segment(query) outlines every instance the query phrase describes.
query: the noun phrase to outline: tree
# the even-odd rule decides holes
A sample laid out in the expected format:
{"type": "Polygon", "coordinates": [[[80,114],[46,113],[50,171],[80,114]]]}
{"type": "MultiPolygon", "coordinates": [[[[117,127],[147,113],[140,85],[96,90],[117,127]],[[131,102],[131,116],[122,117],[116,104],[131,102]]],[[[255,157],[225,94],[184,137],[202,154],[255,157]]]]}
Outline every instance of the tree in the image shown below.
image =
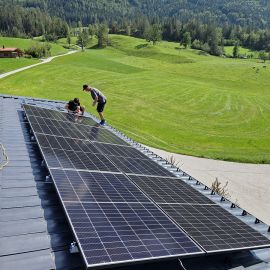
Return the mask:
{"type": "Polygon", "coordinates": [[[107,26],[108,25],[102,24],[100,25],[99,26],[97,32],[98,43],[98,47],[101,48],[103,48],[107,46],[109,41],[109,37],[108,36],[109,30],[107,26]]]}
{"type": "Polygon", "coordinates": [[[89,38],[88,31],[85,29],[83,29],[79,34],[77,40],[77,44],[81,47],[82,51],[83,51],[86,46],[87,46],[89,42],[89,38]]]}
{"type": "Polygon", "coordinates": [[[208,42],[210,49],[210,54],[218,56],[222,55],[223,51],[223,48],[219,46],[219,42],[221,39],[221,34],[218,30],[218,29],[211,27],[213,26],[208,26],[208,42]]]}
{"type": "Polygon", "coordinates": [[[239,56],[239,46],[237,42],[234,46],[233,51],[233,58],[238,58],[239,56]]]}
{"type": "Polygon", "coordinates": [[[71,37],[69,33],[68,32],[67,39],[66,40],[69,46],[70,49],[71,43],[71,37]]]}
{"type": "Polygon", "coordinates": [[[126,34],[126,35],[130,36],[131,34],[131,26],[129,25],[126,26],[126,32],[125,30],[126,34]]]}
{"type": "Polygon", "coordinates": [[[152,42],[154,46],[158,41],[160,41],[162,38],[162,33],[159,25],[157,24],[153,24],[150,28],[146,30],[145,34],[145,38],[148,42],[152,42]]]}
{"type": "Polygon", "coordinates": [[[96,25],[94,25],[90,24],[88,27],[88,31],[91,39],[95,36],[97,32],[97,28],[96,25]]]}
{"type": "Polygon", "coordinates": [[[261,51],[259,54],[259,57],[262,61],[263,59],[264,64],[268,58],[267,53],[266,55],[265,51],[261,51]]]}
{"type": "Polygon", "coordinates": [[[181,46],[182,44],[185,48],[185,50],[188,46],[189,48],[191,44],[191,37],[190,32],[185,32],[182,39],[180,43],[181,46]]]}

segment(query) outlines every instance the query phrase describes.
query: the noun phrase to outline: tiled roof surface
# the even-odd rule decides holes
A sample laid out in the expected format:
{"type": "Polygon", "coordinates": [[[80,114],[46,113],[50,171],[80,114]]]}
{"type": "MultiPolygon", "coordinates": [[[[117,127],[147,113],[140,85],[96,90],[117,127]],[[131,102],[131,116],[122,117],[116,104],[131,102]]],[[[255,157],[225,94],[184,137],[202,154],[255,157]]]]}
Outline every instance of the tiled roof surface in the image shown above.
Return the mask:
{"type": "Polygon", "coordinates": [[[29,270],[64,269],[84,269],[82,261],[79,254],[71,255],[68,250],[70,244],[73,240],[72,235],[52,184],[44,181],[47,173],[45,168],[41,166],[41,158],[36,143],[31,142],[27,124],[24,120],[21,110],[21,100],[9,98],[0,98],[0,141],[5,148],[9,159],[9,164],[0,171],[0,183],[1,187],[0,200],[1,209],[0,222],[0,269],[25,269],[29,270]]]}

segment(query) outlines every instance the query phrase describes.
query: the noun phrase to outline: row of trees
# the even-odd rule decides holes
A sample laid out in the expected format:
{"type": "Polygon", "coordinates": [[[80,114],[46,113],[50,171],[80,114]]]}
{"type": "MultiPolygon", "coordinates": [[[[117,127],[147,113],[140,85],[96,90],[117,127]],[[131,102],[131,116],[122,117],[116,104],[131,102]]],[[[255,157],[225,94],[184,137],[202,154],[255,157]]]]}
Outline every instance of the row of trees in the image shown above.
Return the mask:
{"type": "MultiPolygon", "coordinates": [[[[205,25],[193,20],[185,24],[181,24],[180,21],[173,20],[167,21],[164,25],[156,23],[150,24],[148,20],[146,20],[139,25],[133,25],[130,23],[118,24],[114,21],[110,25],[102,24],[90,24],[87,28],[83,28],[81,23],[79,23],[79,27],[74,29],[73,34],[78,35],[78,44],[83,48],[87,46],[89,39],[95,36],[98,38],[98,47],[105,47],[109,42],[108,33],[130,35],[137,37],[144,38],[155,45],[159,41],[163,39],[178,42],[185,48],[190,47],[194,49],[202,50],[210,54],[219,56],[224,54],[224,46],[243,46],[247,48],[264,52],[270,52],[270,34],[269,30],[261,30],[257,32],[253,30],[249,31],[238,26],[239,27],[225,25],[224,27],[216,27],[212,25],[205,25]],[[78,31],[77,29],[84,29],[78,31]]],[[[232,57],[244,57],[240,53],[236,53],[232,57]]]]}
{"type": "Polygon", "coordinates": [[[222,27],[219,27],[213,24],[203,24],[196,20],[191,20],[186,23],[180,21],[173,18],[172,19],[168,19],[161,23],[154,20],[150,21],[145,17],[143,21],[129,22],[125,21],[119,24],[115,21],[109,24],[109,26],[111,33],[116,33],[130,35],[137,37],[146,38],[146,40],[156,42],[161,39],[165,40],[178,42],[185,47],[191,47],[195,49],[200,49],[214,55],[220,55],[224,53],[223,48],[225,46],[233,46],[237,44],[253,50],[264,51],[270,51],[270,29],[262,30],[255,30],[248,27],[244,28],[240,26],[234,26],[226,24],[222,27]]]}

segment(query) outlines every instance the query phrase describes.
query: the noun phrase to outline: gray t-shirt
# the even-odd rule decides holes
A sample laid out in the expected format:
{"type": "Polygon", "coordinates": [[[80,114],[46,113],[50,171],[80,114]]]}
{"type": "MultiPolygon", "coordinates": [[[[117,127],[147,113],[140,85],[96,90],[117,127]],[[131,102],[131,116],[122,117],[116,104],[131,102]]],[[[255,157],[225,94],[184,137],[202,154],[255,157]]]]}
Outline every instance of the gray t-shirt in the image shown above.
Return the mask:
{"type": "Polygon", "coordinates": [[[106,98],[104,94],[99,90],[95,88],[90,88],[92,89],[91,91],[91,95],[94,101],[96,98],[97,96],[98,98],[98,102],[100,103],[104,103],[106,102],[106,98]]]}

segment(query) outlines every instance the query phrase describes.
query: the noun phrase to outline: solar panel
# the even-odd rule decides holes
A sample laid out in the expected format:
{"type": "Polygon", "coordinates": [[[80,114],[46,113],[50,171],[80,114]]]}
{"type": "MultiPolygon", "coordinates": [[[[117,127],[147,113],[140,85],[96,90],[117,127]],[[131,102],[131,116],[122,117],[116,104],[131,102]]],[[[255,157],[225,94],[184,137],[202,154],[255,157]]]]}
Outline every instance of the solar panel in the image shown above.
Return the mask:
{"type": "Polygon", "coordinates": [[[86,153],[81,151],[71,151],[47,148],[42,146],[41,149],[47,164],[51,168],[59,168],[66,169],[81,170],[108,171],[115,172],[119,172],[119,170],[106,156],[99,154],[90,153],[86,153]]]}
{"type": "Polygon", "coordinates": [[[97,124],[94,120],[88,117],[81,116],[69,113],[62,112],[43,108],[36,107],[34,106],[24,105],[25,110],[27,114],[31,117],[32,116],[31,120],[32,122],[35,117],[42,118],[59,121],[62,122],[67,122],[79,124],[84,125],[88,125],[93,126],[97,124]]]}
{"type": "Polygon", "coordinates": [[[99,142],[103,143],[123,145],[128,145],[128,143],[118,137],[109,131],[101,127],[97,126],[78,125],[78,124],[64,122],[62,121],[58,121],[45,118],[41,118],[34,116],[28,116],[28,119],[34,132],[41,133],[49,135],[61,136],[63,137],[81,139],[99,142]]]}
{"type": "Polygon", "coordinates": [[[138,174],[147,175],[168,176],[174,176],[173,174],[155,162],[149,159],[140,159],[130,158],[124,157],[126,158],[115,156],[109,156],[110,160],[112,160],[115,165],[123,172],[129,174],[138,174]]]}
{"type": "Polygon", "coordinates": [[[84,126],[80,126],[79,130],[85,135],[85,138],[91,140],[89,141],[94,141],[104,143],[112,144],[125,145],[129,145],[129,144],[115,135],[111,132],[106,129],[95,126],[88,128],[90,127],[84,126]]]}
{"type": "Polygon", "coordinates": [[[217,205],[203,205],[159,204],[160,207],[182,228],[198,243],[200,244],[207,253],[230,251],[237,250],[261,248],[270,246],[270,240],[265,237],[219,206],[217,205]]]}
{"type": "Polygon", "coordinates": [[[115,145],[106,144],[98,143],[94,143],[95,147],[100,150],[103,154],[110,156],[114,156],[125,157],[143,159],[148,159],[148,157],[136,149],[132,147],[115,145]]]}
{"type": "Polygon", "coordinates": [[[74,231],[85,260],[88,267],[114,264],[127,262],[144,261],[156,259],[203,254],[203,252],[180,230],[152,203],[144,204],[140,203],[89,203],[63,202],[71,223],[74,227],[74,231]]]}
{"type": "Polygon", "coordinates": [[[195,204],[216,204],[209,199],[198,191],[187,184],[178,178],[165,178],[145,176],[136,176],[130,175],[129,178],[148,196],[157,203],[164,203],[195,204]]]}
{"type": "Polygon", "coordinates": [[[78,139],[67,138],[49,135],[40,134],[36,134],[36,137],[41,147],[45,147],[55,149],[71,151],[89,153],[100,154],[100,150],[97,149],[91,142],[86,140],[78,139]]]}
{"type": "Polygon", "coordinates": [[[149,199],[123,174],[108,173],[75,171],[51,169],[51,174],[62,200],[68,200],[86,202],[123,202],[150,203],[149,199]]]}

